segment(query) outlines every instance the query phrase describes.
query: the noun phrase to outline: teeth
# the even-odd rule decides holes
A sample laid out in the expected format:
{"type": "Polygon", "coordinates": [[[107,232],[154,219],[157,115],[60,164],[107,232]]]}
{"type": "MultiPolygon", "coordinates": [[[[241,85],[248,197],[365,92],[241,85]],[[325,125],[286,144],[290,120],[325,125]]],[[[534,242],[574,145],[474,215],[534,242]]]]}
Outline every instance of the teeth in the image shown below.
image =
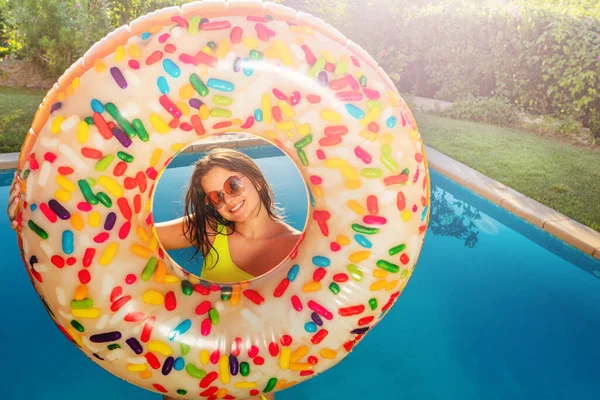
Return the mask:
{"type": "Polygon", "coordinates": [[[237,210],[243,205],[244,201],[242,201],[239,205],[229,211],[233,212],[237,210]]]}

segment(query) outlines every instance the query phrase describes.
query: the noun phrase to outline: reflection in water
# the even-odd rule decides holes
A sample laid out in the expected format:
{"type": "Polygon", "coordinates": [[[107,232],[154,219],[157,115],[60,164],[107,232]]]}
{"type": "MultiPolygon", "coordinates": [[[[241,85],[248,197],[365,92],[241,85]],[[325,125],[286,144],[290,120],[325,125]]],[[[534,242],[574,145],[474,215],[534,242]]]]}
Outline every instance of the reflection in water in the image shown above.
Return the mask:
{"type": "Polygon", "coordinates": [[[464,240],[465,246],[472,248],[476,246],[478,242],[479,228],[482,215],[476,208],[463,201],[458,199],[438,186],[432,186],[431,197],[431,214],[430,218],[429,229],[434,235],[449,236],[464,240]]]}

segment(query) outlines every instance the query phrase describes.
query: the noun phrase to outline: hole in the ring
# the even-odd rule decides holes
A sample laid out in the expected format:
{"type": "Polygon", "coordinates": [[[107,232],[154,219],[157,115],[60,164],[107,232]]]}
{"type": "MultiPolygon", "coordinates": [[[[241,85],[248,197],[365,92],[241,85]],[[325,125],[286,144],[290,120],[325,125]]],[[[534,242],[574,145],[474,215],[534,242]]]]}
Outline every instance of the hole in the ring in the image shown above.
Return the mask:
{"type": "Polygon", "coordinates": [[[159,241],[172,260],[187,271],[207,281],[219,283],[234,283],[251,280],[269,273],[289,257],[304,231],[307,220],[309,202],[305,182],[295,164],[283,151],[266,141],[254,136],[249,140],[238,134],[215,136],[220,142],[213,143],[208,139],[189,146],[169,163],[155,187],[152,213],[159,241]],[[185,215],[191,216],[193,221],[185,222],[185,215]]]}

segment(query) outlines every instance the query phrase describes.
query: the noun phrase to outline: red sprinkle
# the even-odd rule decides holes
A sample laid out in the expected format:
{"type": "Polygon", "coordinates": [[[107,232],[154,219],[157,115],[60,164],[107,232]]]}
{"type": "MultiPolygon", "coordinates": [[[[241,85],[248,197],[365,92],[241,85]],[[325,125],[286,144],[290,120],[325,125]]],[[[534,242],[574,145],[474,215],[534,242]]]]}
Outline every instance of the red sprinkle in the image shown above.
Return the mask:
{"type": "Polygon", "coordinates": [[[234,342],[232,344],[231,354],[236,357],[238,357],[239,356],[241,352],[242,340],[240,337],[236,337],[234,340],[234,342]]]}
{"type": "Polygon", "coordinates": [[[129,221],[127,221],[120,227],[118,235],[121,240],[124,240],[129,235],[131,227],[131,222],[129,221]]]}
{"type": "Polygon", "coordinates": [[[218,21],[202,23],[200,26],[200,30],[208,31],[215,30],[228,29],[232,26],[231,25],[229,21],[223,20],[225,21],[218,21]]]}
{"type": "Polygon", "coordinates": [[[87,158],[96,159],[101,159],[103,156],[102,152],[98,150],[90,148],[85,147],[81,149],[81,151],[82,155],[87,158]]]}
{"type": "Polygon", "coordinates": [[[230,40],[232,44],[240,43],[241,41],[242,36],[243,32],[242,28],[238,26],[235,26],[231,31],[230,36],[230,40]]]}
{"type": "Polygon", "coordinates": [[[76,262],[76,258],[74,257],[70,257],[66,259],[66,264],[70,266],[75,264],[76,262]]]}
{"type": "Polygon", "coordinates": [[[273,295],[277,298],[282,296],[285,292],[290,283],[289,279],[285,278],[279,283],[279,284],[276,288],[273,295]]]}
{"type": "Polygon", "coordinates": [[[324,210],[316,210],[314,211],[313,212],[313,219],[316,220],[320,229],[322,234],[327,237],[329,232],[328,230],[327,221],[328,220],[330,219],[331,215],[328,211],[324,210]]]}
{"type": "Polygon", "coordinates": [[[202,51],[199,51],[196,55],[196,59],[197,59],[199,63],[204,64],[211,67],[215,67],[217,63],[217,61],[216,57],[207,54],[202,51]]]}
{"type": "Polygon", "coordinates": [[[334,274],[333,279],[334,281],[340,283],[347,282],[349,279],[348,275],[344,273],[339,273],[335,275],[334,274]]]}
{"type": "Polygon", "coordinates": [[[380,92],[376,90],[365,88],[363,88],[363,92],[368,98],[372,100],[381,98],[380,97],[380,92]]]}
{"type": "Polygon", "coordinates": [[[324,129],[324,134],[327,136],[333,136],[344,135],[348,133],[348,129],[345,125],[342,125],[338,126],[329,126],[324,129]]]}
{"type": "Polygon", "coordinates": [[[159,39],[159,43],[161,43],[161,44],[165,42],[170,36],[170,34],[169,33],[165,33],[161,35],[160,34],[158,41],[159,39]]]}
{"type": "Polygon", "coordinates": [[[213,372],[208,373],[200,382],[200,387],[202,388],[206,388],[210,386],[212,382],[218,378],[218,373],[213,371],[213,372]]]}
{"type": "Polygon", "coordinates": [[[142,342],[148,342],[150,339],[151,335],[154,325],[156,317],[150,317],[145,323],[142,331],[141,338],[142,342]]]}
{"type": "Polygon", "coordinates": [[[54,161],[57,157],[54,153],[48,152],[47,151],[44,155],[44,159],[49,162],[51,163],[55,162],[54,161]]]}
{"type": "Polygon", "coordinates": [[[115,165],[115,167],[113,170],[113,174],[114,176],[119,177],[123,175],[126,171],[127,167],[127,163],[126,163],[122,161],[115,165]]]}
{"type": "Polygon", "coordinates": [[[202,336],[208,336],[210,333],[212,326],[212,324],[210,318],[206,318],[202,321],[201,325],[200,330],[202,336]]]}
{"type": "Polygon", "coordinates": [[[102,116],[102,115],[96,112],[94,112],[93,117],[93,121],[98,130],[105,140],[110,140],[113,136],[112,132],[106,121],[102,116]]]}
{"type": "Polygon", "coordinates": [[[293,91],[290,96],[290,101],[292,106],[296,105],[300,102],[301,98],[301,94],[297,91],[293,91]]]}
{"type": "Polygon", "coordinates": [[[378,204],[378,200],[376,196],[370,194],[367,198],[367,207],[369,214],[373,215],[377,215],[379,212],[378,204]]]}
{"type": "Polygon", "coordinates": [[[171,311],[175,309],[177,305],[175,294],[173,291],[169,291],[165,296],[165,308],[167,311],[171,311]]]}
{"type": "Polygon", "coordinates": [[[81,269],[78,274],[78,278],[81,284],[86,284],[90,282],[91,278],[91,276],[88,270],[86,269],[81,269]]]}
{"type": "Polygon", "coordinates": [[[398,192],[397,197],[397,202],[396,200],[398,210],[401,211],[402,211],[405,209],[406,205],[406,201],[405,196],[403,193],[404,192],[398,192]]]}
{"type": "Polygon", "coordinates": [[[154,383],[153,386],[155,389],[162,393],[167,393],[168,391],[161,385],[157,383],[154,383]]]}
{"type": "Polygon", "coordinates": [[[358,305],[356,306],[341,308],[338,311],[339,315],[345,317],[359,314],[363,312],[365,308],[364,305],[358,305]]]}
{"type": "Polygon", "coordinates": [[[257,292],[253,290],[249,289],[243,291],[244,296],[254,303],[258,305],[262,304],[264,302],[264,298],[257,292]]]}
{"type": "Polygon", "coordinates": [[[369,131],[376,133],[377,133],[380,131],[380,127],[378,123],[374,121],[373,121],[369,123],[367,127],[369,131]]]}
{"type": "Polygon", "coordinates": [[[277,343],[273,342],[271,342],[268,347],[270,355],[274,357],[276,357],[279,353],[279,346],[277,343]]]}
{"type": "Polygon", "coordinates": [[[409,257],[404,253],[400,256],[400,260],[403,265],[407,265],[409,262],[409,257]]]}
{"type": "Polygon", "coordinates": [[[74,172],[73,168],[69,167],[59,167],[58,170],[59,174],[64,175],[69,175],[73,173],[74,172]]]}
{"type": "Polygon", "coordinates": [[[415,159],[418,163],[422,162],[423,158],[423,154],[419,153],[415,153],[415,159]]]}
{"type": "Polygon", "coordinates": [[[46,203],[40,203],[39,206],[40,209],[44,215],[51,223],[55,223],[57,220],[57,216],[54,212],[50,207],[48,207],[46,203]]]}
{"type": "Polygon", "coordinates": [[[293,340],[291,336],[287,335],[283,335],[280,340],[280,343],[284,346],[289,346],[292,344],[293,340]]]}
{"type": "Polygon", "coordinates": [[[202,135],[206,133],[205,129],[202,123],[201,118],[197,115],[193,115],[191,118],[191,122],[194,129],[198,135],[202,135]]]}
{"type": "Polygon", "coordinates": [[[275,36],[275,32],[266,27],[265,25],[261,23],[257,23],[255,26],[258,38],[262,41],[267,41],[269,40],[271,36],[275,36]]]}
{"type": "Polygon", "coordinates": [[[129,301],[131,300],[131,296],[127,295],[122,297],[121,297],[112,303],[110,309],[114,312],[118,311],[121,307],[129,301]]]}
{"type": "Polygon", "coordinates": [[[241,128],[246,129],[252,127],[255,121],[254,117],[253,116],[249,116],[246,120],[242,126],[241,124],[241,128]]]}
{"type": "Polygon", "coordinates": [[[272,92],[278,99],[286,101],[288,100],[286,95],[276,88],[273,88],[272,92]]]}
{"type": "Polygon", "coordinates": [[[259,352],[259,348],[257,346],[253,345],[252,345],[250,349],[248,351],[248,356],[249,358],[253,358],[257,356],[259,352]]]}
{"type": "Polygon", "coordinates": [[[320,102],[321,101],[321,97],[317,95],[312,95],[312,94],[307,96],[307,100],[312,104],[316,104],[320,102]]]}
{"type": "Polygon", "coordinates": [[[53,265],[54,265],[58,268],[63,268],[65,264],[65,263],[64,259],[60,256],[59,255],[55,255],[51,257],[51,261],[53,265]]]}
{"type": "Polygon", "coordinates": [[[117,300],[122,295],[123,291],[121,286],[115,286],[111,292],[110,297],[110,301],[111,303],[117,300]]]}
{"type": "Polygon", "coordinates": [[[328,335],[328,331],[325,329],[321,329],[311,338],[311,342],[314,344],[318,344],[323,340],[324,340],[327,335],[328,335]]]}
{"type": "Polygon", "coordinates": [[[210,360],[212,364],[216,364],[219,362],[220,356],[220,352],[219,350],[215,350],[210,356],[210,360]]]}
{"type": "Polygon", "coordinates": [[[215,130],[228,128],[232,126],[232,122],[228,121],[224,121],[218,123],[213,126],[213,130],[214,128],[215,130]]]}
{"type": "Polygon", "coordinates": [[[127,322],[138,322],[142,321],[145,317],[145,314],[142,312],[134,312],[127,314],[124,318],[124,320],[127,322]]]}
{"type": "Polygon", "coordinates": [[[303,306],[301,301],[298,296],[295,295],[291,297],[291,301],[293,308],[297,311],[301,311],[303,310],[303,306]]]}
{"type": "Polygon", "coordinates": [[[89,267],[91,264],[93,260],[96,250],[95,248],[87,248],[84,254],[83,258],[82,263],[84,267],[89,267]]]}
{"type": "Polygon", "coordinates": [[[170,19],[174,22],[184,28],[188,28],[189,27],[189,23],[188,22],[184,17],[180,16],[174,16],[170,19]]]}
{"type": "Polygon", "coordinates": [[[317,59],[316,58],[312,51],[308,46],[304,44],[301,47],[304,52],[307,63],[311,66],[315,63],[317,59]]]}
{"type": "Polygon", "coordinates": [[[157,50],[158,51],[153,52],[145,61],[147,65],[151,65],[161,60],[163,56],[163,54],[161,51],[157,50]]]}
{"type": "Polygon", "coordinates": [[[318,149],[316,152],[316,154],[319,160],[324,160],[326,158],[325,154],[322,149],[318,149]]]}
{"type": "Polygon", "coordinates": [[[311,175],[310,178],[311,183],[315,185],[318,185],[322,183],[322,178],[318,176],[314,175],[311,175]]]}
{"type": "Polygon", "coordinates": [[[373,215],[367,215],[363,217],[363,221],[365,224],[372,225],[383,225],[387,223],[387,221],[385,217],[373,215]]]}
{"type": "Polygon", "coordinates": [[[279,106],[275,106],[273,107],[272,108],[272,115],[273,119],[277,122],[281,122],[283,119],[282,112],[279,106]]]}
{"type": "Polygon", "coordinates": [[[339,251],[341,248],[340,244],[339,244],[336,242],[331,242],[330,247],[331,250],[335,252],[339,251]]]}
{"type": "Polygon", "coordinates": [[[204,301],[196,307],[195,312],[198,315],[202,315],[208,313],[212,307],[212,306],[210,301],[204,301]]]}
{"type": "Polygon", "coordinates": [[[319,282],[325,277],[326,273],[327,272],[325,268],[320,267],[315,270],[313,274],[313,281],[318,282],[319,282]]]}
{"type": "Polygon", "coordinates": [[[138,61],[132,59],[128,61],[128,64],[130,68],[136,70],[140,68],[140,65],[138,61]]]}
{"type": "Polygon", "coordinates": [[[164,46],[166,47],[164,48],[165,52],[170,53],[174,53],[176,50],[176,46],[170,43],[164,46]]]}
{"type": "Polygon", "coordinates": [[[371,316],[362,318],[358,321],[358,325],[361,326],[367,325],[368,324],[373,321],[374,317],[375,316],[371,316]]]}
{"type": "Polygon", "coordinates": [[[134,284],[137,279],[137,277],[133,274],[128,274],[125,279],[126,283],[129,284],[134,284]]]}
{"type": "Polygon", "coordinates": [[[149,365],[154,369],[159,369],[161,365],[157,357],[151,352],[149,352],[145,354],[145,357],[149,365]]]}
{"type": "Polygon", "coordinates": [[[95,243],[103,243],[107,240],[108,240],[110,236],[109,233],[105,232],[102,232],[97,235],[93,239],[95,243]]]}
{"type": "Polygon", "coordinates": [[[327,136],[320,139],[319,142],[320,145],[325,147],[328,146],[334,146],[340,144],[342,141],[342,137],[341,135],[338,135],[334,136],[327,136]]]}

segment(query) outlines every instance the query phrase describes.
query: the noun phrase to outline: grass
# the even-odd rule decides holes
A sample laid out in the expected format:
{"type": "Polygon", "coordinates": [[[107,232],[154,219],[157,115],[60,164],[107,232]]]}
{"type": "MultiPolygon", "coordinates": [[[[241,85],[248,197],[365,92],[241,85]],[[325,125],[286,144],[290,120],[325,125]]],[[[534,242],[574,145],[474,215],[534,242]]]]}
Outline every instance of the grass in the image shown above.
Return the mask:
{"type": "Polygon", "coordinates": [[[455,120],[421,113],[414,113],[425,144],[526,195],[600,232],[600,151],[571,145],[548,138],[516,130],[479,123],[455,120]]]}
{"type": "Polygon", "coordinates": [[[26,135],[31,126],[34,115],[46,92],[42,91],[17,88],[8,88],[0,87],[0,153],[15,152],[19,151],[26,135]]]}

